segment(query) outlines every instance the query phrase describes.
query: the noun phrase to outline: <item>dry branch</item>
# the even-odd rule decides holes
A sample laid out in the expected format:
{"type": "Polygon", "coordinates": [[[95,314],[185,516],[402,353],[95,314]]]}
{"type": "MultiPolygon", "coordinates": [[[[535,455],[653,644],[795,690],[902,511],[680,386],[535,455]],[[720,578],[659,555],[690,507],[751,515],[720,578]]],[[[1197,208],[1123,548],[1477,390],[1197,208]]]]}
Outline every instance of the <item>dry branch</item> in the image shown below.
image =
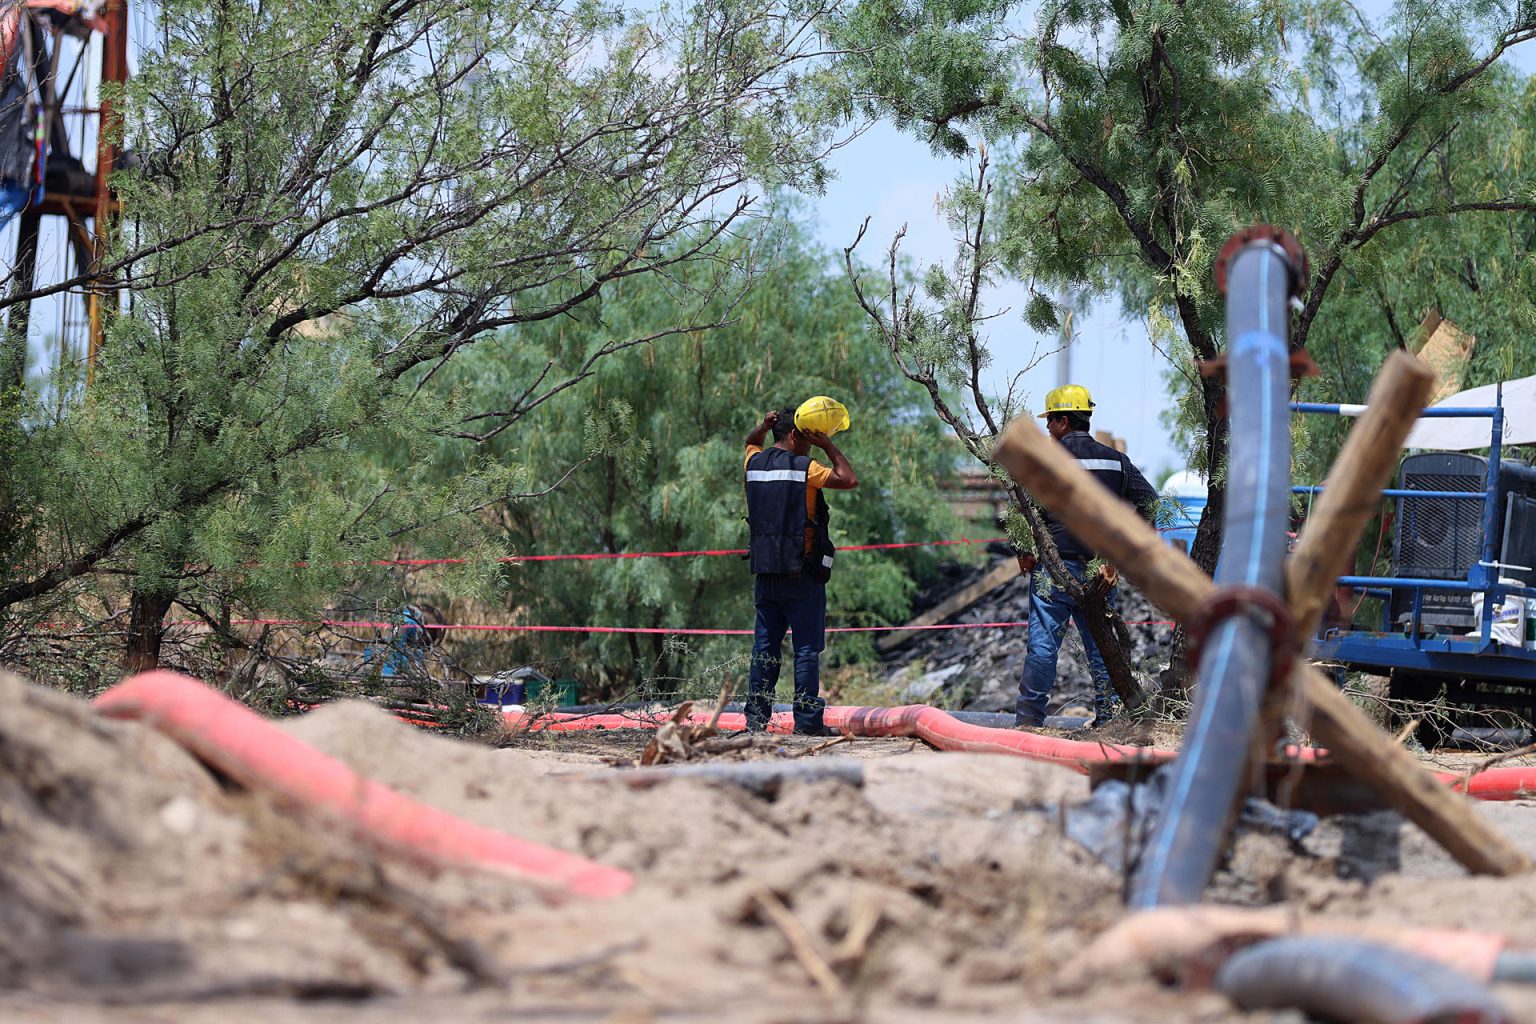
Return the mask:
{"type": "Polygon", "coordinates": [[[830,997],[840,1000],[846,993],[846,989],[829,964],[829,958],[820,945],[794,916],[785,904],[766,888],[760,887],[753,891],[754,900],[773,924],[778,927],[788,943],[793,954],[816,984],[830,997]]]}

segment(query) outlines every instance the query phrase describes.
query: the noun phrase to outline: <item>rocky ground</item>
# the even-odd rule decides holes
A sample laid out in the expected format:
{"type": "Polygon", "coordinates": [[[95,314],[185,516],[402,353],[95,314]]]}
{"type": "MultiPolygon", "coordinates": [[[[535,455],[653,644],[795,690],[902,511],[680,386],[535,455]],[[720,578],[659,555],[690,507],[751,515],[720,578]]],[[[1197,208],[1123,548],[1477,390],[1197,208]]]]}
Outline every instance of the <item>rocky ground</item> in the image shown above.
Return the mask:
{"type": "MultiPolygon", "coordinates": [[[[1122,916],[1123,877],[1066,835],[1063,825],[1088,796],[1086,780],[1068,769],[997,755],[936,753],[911,740],[766,738],[701,757],[704,764],[756,761],[860,766],[859,779],[793,781],[768,794],[675,776],[642,788],[625,782],[645,734],[550,734],[504,738],[499,746],[429,736],[364,703],[339,703],[284,723],[291,733],[400,791],[473,821],[634,872],[633,891],[608,900],[570,899],[514,879],[434,869],[371,849],[344,830],[229,783],[146,724],[106,720],[78,700],[3,676],[0,683],[0,1019],[48,1024],[138,1021],[178,1024],[241,1020],[400,1024],[428,1019],[476,1021],[851,1021],[914,1022],[1006,1020],[1074,1021],[1252,1020],[1209,991],[1169,987],[1146,972],[1075,963],[1089,941],[1122,916]]],[[[1234,906],[1279,906],[1294,916],[1495,929],[1536,945],[1536,888],[1526,880],[1470,879],[1411,826],[1384,812],[1327,819],[1300,843],[1260,830],[1243,833],[1213,885],[1211,899],[1234,906]]],[[[1536,804],[1482,807],[1516,841],[1536,851],[1536,804]]],[[[1536,1017],[1536,998],[1513,988],[1500,993],[1518,1018],[1536,1017]]]]}
{"type": "MultiPolygon", "coordinates": [[[[1026,628],[925,631],[888,653],[883,664],[905,682],[907,699],[971,711],[1012,711],[1023,669],[1026,650],[1026,628]]],[[[1166,617],[1123,580],[1117,591],[1117,606],[1128,625],[1134,647],[1132,662],[1147,681],[1167,667],[1172,627],[1161,623],[1166,617]]],[[[1067,632],[1058,662],[1058,679],[1049,710],[1052,715],[1074,707],[1091,708],[1092,689],[1081,639],[1074,625],[1067,632]]],[[[944,622],[967,623],[1010,621],[1025,622],[1028,618],[1028,579],[1020,575],[944,622]]],[[[1008,555],[998,554],[994,561],[981,567],[950,563],[920,593],[914,607],[914,617],[977,580],[1008,555]]]]}

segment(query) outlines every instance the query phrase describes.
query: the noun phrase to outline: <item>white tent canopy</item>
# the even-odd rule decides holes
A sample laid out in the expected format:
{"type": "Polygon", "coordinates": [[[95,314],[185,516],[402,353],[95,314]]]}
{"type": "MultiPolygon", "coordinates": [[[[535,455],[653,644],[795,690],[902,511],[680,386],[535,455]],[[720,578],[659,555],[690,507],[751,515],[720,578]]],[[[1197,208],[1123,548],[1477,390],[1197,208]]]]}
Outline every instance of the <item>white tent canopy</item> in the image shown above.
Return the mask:
{"type": "MultiPolygon", "coordinates": [[[[1491,420],[1486,417],[1458,417],[1454,418],[1420,418],[1407,437],[1402,447],[1414,449],[1461,451],[1488,448],[1491,438],[1491,420]]],[[[1502,383],[1502,402],[1504,413],[1502,445],[1536,444],[1536,375],[1502,383]]],[[[1456,393],[1434,404],[1431,408],[1493,407],[1497,402],[1497,385],[1487,385],[1456,393]]]]}
{"type": "Polygon", "coordinates": [[[1205,498],[1208,494],[1208,484],[1202,476],[1192,471],[1186,470],[1172,475],[1164,483],[1160,492],[1165,496],[1181,498],[1205,498]]]}

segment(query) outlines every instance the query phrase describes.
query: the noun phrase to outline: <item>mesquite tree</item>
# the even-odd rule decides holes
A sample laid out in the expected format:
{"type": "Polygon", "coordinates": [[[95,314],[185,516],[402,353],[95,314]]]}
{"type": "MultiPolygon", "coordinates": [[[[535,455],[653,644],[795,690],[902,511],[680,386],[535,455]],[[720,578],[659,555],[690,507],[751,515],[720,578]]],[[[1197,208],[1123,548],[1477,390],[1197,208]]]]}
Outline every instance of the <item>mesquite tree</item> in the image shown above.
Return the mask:
{"type": "MultiPolygon", "coordinates": [[[[1210,497],[1191,554],[1209,572],[1219,549],[1227,441],[1222,378],[1196,374],[1194,362],[1217,357],[1224,346],[1222,305],[1212,282],[1212,264],[1224,240],[1237,228],[1263,220],[1296,230],[1311,256],[1311,274],[1290,336],[1303,347],[1341,285],[1410,243],[1409,225],[1453,225],[1467,218],[1528,219],[1536,209],[1530,170],[1519,161],[1483,162],[1484,179],[1444,188],[1431,181],[1438,157],[1466,124],[1491,115],[1510,78],[1500,61],[1511,47],[1536,37],[1536,6],[1527,0],[1508,2],[1399,2],[1379,28],[1348,3],[1257,0],[1045,0],[1031,15],[1017,1],[862,0],[836,20],[850,84],[841,95],[849,109],[892,120],[941,151],[964,155],[981,140],[1010,154],[992,222],[1001,264],[1034,291],[1026,316],[1035,328],[1049,328],[1058,317],[1050,296],[1063,290],[1119,299],[1128,313],[1146,317],[1150,341],[1170,357],[1171,404],[1182,408],[1193,467],[1210,475],[1210,497]]],[[[1526,231],[1515,242],[1517,260],[1530,258],[1526,231]]]]}
{"type": "Polygon", "coordinates": [[[1124,621],[1106,599],[1113,582],[1101,573],[1080,582],[1068,572],[1041,515],[1029,496],[992,460],[992,448],[1006,423],[1020,412],[1019,378],[1051,352],[1037,348],[1027,366],[1014,370],[1002,396],[992,395],[984,377],[991,361],[983,333],[999,314],[986,306],[984,292],[1004,271],[997,233],[987,222],[995,203],[986,146],[980,146],[973,178],[953,191],[944,205],[955,236],[956,256],[947,268],[932,267],[921,288],[905,281],[900,266],[901,233],[888,246],[879,290],[869,283],[852,256],[865,235],[867,221],[844,254],[846,273],[859,303],[903,375],[923,388],[936,412],[970,455],[988,468],[1012,497],[1007,529],[1016,551],[1035,554],[1045,566],[1054,585],[1064,588],[1084,610],[1092,637],[1103,657],[1113,686],[1128,708],[1138,708],[1145,696],[1128,656],[1132,644],[1124,621]]]}
{"type": "Polygon", "coordinates": [[[532,411],[585,379],[611,354],[718,325],[715,285],[738,287],[744,276],[720,264],[721,238],[746,229],[763,188],[816,184],[826,140],[796,96],[797,66],[818,45],[810,26],[825,11],[738,1],[640,17],[605,2],[448,0],[308,1],[297,4],[170,0],[151,9],[155,31],[115,106],[124,145],[141,159],[112,178],[122,205],[117,237],[92,282],[0,282],[0,309],[88,283],[116,297],[92,387],[58,367],[52,385],[73,398],[45,414],[37,394],[5,382],[0,397],[0,523],[0,639],[7,658],[25,657],[26,626],[46,618],[126,620],[132,667],[156,663],[166,610],[176,600],[229,639],[231,608],[309,607],[363,570],[336,564],[390,551],[400,538],[447,536],[481,507],[559,480],[558,465],[526,473],[486,458],[445,484],[420,471],[436,437],[471,447],[515,430],[532,411]],[[478,405],[424,386],[477,339],[562,316],[584,325],[574,357],[541,362],[478,405]],[[719,269],[690,275],[668,318],[635,337],[603,329],[602,297],[625,278],[664,277],[694,263],[719,269]],[[360,467],[358,453],[385,443],[406,454],[386,475],[360,467]]]}
{"type": "MultiPolygon", "coordinates": [[[[588,386],[556,397],[530,418],[521,437],[490,442],[491,453],[537,465],[576,467],[550,500],[501,503],[493,512],[502,549],[620,553],[745,548],[747,541],[742,440],[768,410],[825,393],[848,403],[854,426],[836,441],[870,485],[830,495],[832,537],[839,547],[950,537],[955,525],[946,503],[935,500],[934,481],[951,470],[954,454],[921,394],[902,378],[880,344],[863,329],[864,316],[824,252],[784,210],[770,235],[753,240],[772,260],[755,272],[755,284],[728,312],[731,324],[669,344],[638,347],[605,360],[588,386]]],[[[658,633],[587,635],[576,645],[568,633],[513,635],[499,643],[495,660],[503,664],[541,663],[550,675],[577,675],[611,697],[641,691],[718,690],[721,672],[745,678],[748,640],[740,637],[686,637],[661,633],[669,625],[740,630],[753,620],[751,576],[743,559],[729,556],[532,562],[504,567],[508,595],[525,621],[649,627],[658,633]]],[[[850,551],[840,556],[827,595],[829,623],[852,626],[880,625],[908,618],[914,571],[940,557],[934,548],[850,551]]],[[[436,387],[494,394],[550,356],[562,358],[576,327],[551,320],[510,339],[489,340],[439,376],[436,387]]],[[[674,285],[692,283],[686,276],[626,281],[605,300],[604,317],[612,329],[640,336],[672,315],[674,285]]],[[[827,659],[849,660],[869,651],[871,633],[836,636],[827,659]]]]}

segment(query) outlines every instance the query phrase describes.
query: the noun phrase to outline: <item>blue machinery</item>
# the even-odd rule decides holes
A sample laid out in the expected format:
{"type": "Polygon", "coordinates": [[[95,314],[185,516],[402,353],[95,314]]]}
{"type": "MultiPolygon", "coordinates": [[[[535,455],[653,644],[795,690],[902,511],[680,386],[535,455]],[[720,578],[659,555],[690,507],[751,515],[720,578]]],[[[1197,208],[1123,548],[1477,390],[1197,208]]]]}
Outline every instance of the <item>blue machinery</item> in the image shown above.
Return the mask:
{"type": "MultiPolygon", "coordinates": [[[[1461,460],[1462,477],[1481,460],[1473,456],[1440,453],[1405,458],[1402,483],[1421,482],[1431,486],[1389,488],[1381,493],[1397,501],[1393,563],[1396,576],[1342,576],[1338,583],[1382,600],[1381,622],[1378,630],[1358,630],[1351,621],[1320,635],[1316,655],[1362,670],[1393,676],[1392,695],[1412,699],[1433,699],[1442,687],[1451,701],[1516,708],[1536,719],[1536,649],[1497,640],[1493,631],[1494,608],[1506,599],[1536,598],[1536,567],[1531,540],[1536,521],[1536,470],[1502,459],[1503,413],[1501,391],[1494,407],[1426,408],[1424,418],[1486,418],[1491,421],[1489,452],[1480,490],[1432,489],[1437,477],[1431,473],[1410,477],[1411,459],[1461,460]],[[1406,547],[1435,551],[1446,579],[1411,574],[1418,561],[1406,547]],[[1480,612],[1473,616],[1474,595],[1482,595],[1480,612]],[[1433,511],[1434,529],[1419,529],[1433,511]]],[[[1356,416],[1364,407],[1316,403],[1291,403],[1292,412],[1356,416]]],[[[1292,494],[1319,494],[1323,487],[1295,486],[1292,494]]]]}

